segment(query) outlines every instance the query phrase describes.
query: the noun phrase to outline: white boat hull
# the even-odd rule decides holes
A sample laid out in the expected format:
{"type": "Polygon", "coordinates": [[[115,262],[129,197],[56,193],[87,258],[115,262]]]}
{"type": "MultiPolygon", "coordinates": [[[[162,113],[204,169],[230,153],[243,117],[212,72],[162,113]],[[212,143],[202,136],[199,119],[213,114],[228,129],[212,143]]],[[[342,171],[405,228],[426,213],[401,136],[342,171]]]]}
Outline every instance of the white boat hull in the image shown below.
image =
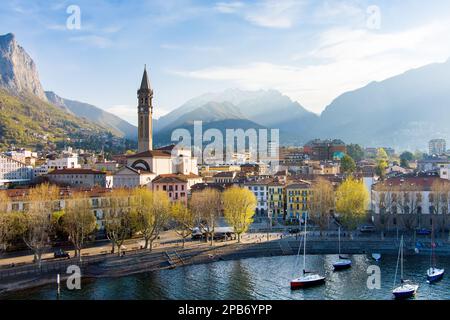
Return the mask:
{"type": "Polygon", "coordinates": [[[419,286],[414,284],[402,284],[402,285],[398,287],[393,290],[393,294],[396,299],[401,299],[413,297],[416,293],[418,289],[419,286]]]}
{"type": "Polygon", "coordinates": [[[325,277],[321,276],[317,274],[308,274],[306,275],[298,278],[291,281],[291,289],[299,289],[318,285],[323,284],[325,281],[325,277]]]}

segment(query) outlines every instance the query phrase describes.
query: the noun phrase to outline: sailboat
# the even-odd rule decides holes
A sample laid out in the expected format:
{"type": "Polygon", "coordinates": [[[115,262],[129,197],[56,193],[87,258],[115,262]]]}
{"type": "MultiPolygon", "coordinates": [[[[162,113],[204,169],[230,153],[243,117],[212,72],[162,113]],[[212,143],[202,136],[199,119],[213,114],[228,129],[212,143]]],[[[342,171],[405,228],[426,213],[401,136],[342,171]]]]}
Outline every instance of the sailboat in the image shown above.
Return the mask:
{"type": "MultiPolygon", "coordinates": [[[[396,269],[395,278],[396,280],[398,268],[399,259],[401,263],[401,285],[393,289],[393,294],[396,299],[401,299],[413,297],[416,293],[418,289],[419,286],[415,284],[408,280],[404,280],[403,277],[403,248],[404,244],[403,235],[401,238],[399,252],[396,269]]],[[[395,282],[394,280],[394,284],[395,286],[395,282]]]]}
{"type": "Polygon", "coordinates": [[[307,217],[305,217],[305,230],[303,245],[303,275],[298,278],[291,280],[290,285],[292,290],[310,287],[322,284],[325,282],[325,277],[318,274],[307,271],[306,266],[306,249],[307,227],[307,217]]]}
{"type": "Polygon", "coordinates": [[[340,226],[338,232],[339,246],[338,252],[339,256],[339,260],[333,263],[334,270],[337,271],[346,269],[351,268],[353,262],[346,257],[341,255],[341,247],[340,230],[340,226]]]}
{"type": "Polygon", "coordinates": [[[432,238],[431,245],[431,252],[430,263],[430,267],[427,271],[427,282],[430,284],[434,282],[436,282],[442,279],[444,275],[445,271],[444,269],[440,269],[436,267],[435,247],[436,245],[434,239],[434,225],[432,225],[432,229],[431,240],[432,238]]]}

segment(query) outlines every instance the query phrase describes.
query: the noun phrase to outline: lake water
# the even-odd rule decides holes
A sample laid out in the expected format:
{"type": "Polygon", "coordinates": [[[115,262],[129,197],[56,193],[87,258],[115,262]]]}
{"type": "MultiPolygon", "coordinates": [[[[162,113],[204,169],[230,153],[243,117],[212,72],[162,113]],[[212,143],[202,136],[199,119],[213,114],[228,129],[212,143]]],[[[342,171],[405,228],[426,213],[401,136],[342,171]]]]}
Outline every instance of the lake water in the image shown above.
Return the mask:
{"type": "MultiPolygon", "coordinates": [[[[242,299],[247,300],[258,299],[289,300],[351,300],[358,299],[377,300],[392,299],[391,290],[392,290],[397,261],[397,256],[384,256],[378,264],[364,255],[350,256],[353,263],[352,269],[333,273],[332,263],[338,256],[330,255],[328,256],[307,256],[308,269],[327,274],[326,285],[299,291],[291,291],[289,284],[290,279],[299,276],[302,268],[302,259],[292,256],[254,258],[231,261],[223,261],[202,265],[196,265],[173,269],[118,278],[106,278],[83,281],[81,290],[71,291],[62,289],[60,299],[187,299],[210,299],[215,300],[242,299]],[[371,265],[378,265],[381,270],[381,289],[371,290],[367,288],[367,268],[371,265]]],[[[405,278],[413,280],[420,285],[416,299],[420,300],[443,299],[450,299],[450,276],[445,276],[441,282],[432,285],[426,284],[426,272],[430,262],[428,257],[410,256],[405,258],[405,278]]],[[[56,299],[56,285],[49,285],[42,287],[0,297],[0,299],[56,299]]],[[[450,271],[450,257],[440,257],[438,266],[450,271]]]]}

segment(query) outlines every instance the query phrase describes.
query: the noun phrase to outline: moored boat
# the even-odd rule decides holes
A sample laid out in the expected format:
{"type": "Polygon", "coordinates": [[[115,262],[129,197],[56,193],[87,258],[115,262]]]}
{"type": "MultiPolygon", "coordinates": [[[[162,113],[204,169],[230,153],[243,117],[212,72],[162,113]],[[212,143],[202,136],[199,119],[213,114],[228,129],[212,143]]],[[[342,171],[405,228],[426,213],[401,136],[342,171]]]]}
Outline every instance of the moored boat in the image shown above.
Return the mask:
{"type": "Polygon", "coordinates": [[[381,259],[381,254],[377,253],[372,253],[372,255],[371,255],[374,260],[376,261],[380,261],[381,259]]]}
{"type": "Polygon", "coordinates": [[[339,257],[338,261],[334,262],[333,265],[335,271],[338,271],[347,269],[351,268],[352,264],[352,261],[346,257],[345,257],[341,255],[341,250],[340,231],[340,226],[338,232],[338,236],[339,250],[338,248],[339,257]]]}
{"type": "Polygon", "coordinates": [[[427,282],[430,283],[436,282],[441,280],[443,278],[445,271],[444,269],[440,269],[433,267],[432,267],[427,270],[427,282]]]}
{"type": "Polygon", "coordinates": [[[305,272],[304,275],[296,279],[292,280],[291,281],[291,289],[296,290],[294,289],[298,289],[310,287],[322,284],[325,282],[325,277],[317,274],[309,274],[305,272]]]}
{"type": "MultiPolygon", "coordinates": [[[[307,215],[305,218],[304,240],[303,243],[303,275],[298,278],[294,279],[290,281],[290,286],[292,290],[300,289],[314,286],[324,284],[326,279],[325,277],[318,274],[306,271],[306,250],[307,228],[307,215]]],[[[300,253],[300,247],[299,250],[300,253]]]]}
{"type": "Polygon", "coordinates": [[[431,252],[430,263],[430,267],[427,271],[427,282],[430,284],[439,281],[443,278],[445,271],[443,268],[437,268],[436,265],[436,261],[435,250],[436,244],[434,240],[434,224],[432,221],[431,242],[431,252]]]}
{"type": "Polygon", "coordinates": [[[413,297],[416,293],[419,287],[419,286],[415,284],[408,280],[404,280],[403,277],[403,248],[404,244],[403,235],[401,238],[398,258],[395,276],[394,284],[395,286],[395,282],[397,275],[399,261],[401,265],[401,285],[397,287],[394,288],[392,292],[395,298],[398,299],[404,299],[413,297]]]}
{"type": "Polygon", "coordinates": [[[393,294],[396,299],[404,299],[413,297],[416,293],[418,289],[419,286],[415,284],[409,283],[407,282],[409,281],[403,281],[402,285],[398,287],[393,290],[393,294]]]}

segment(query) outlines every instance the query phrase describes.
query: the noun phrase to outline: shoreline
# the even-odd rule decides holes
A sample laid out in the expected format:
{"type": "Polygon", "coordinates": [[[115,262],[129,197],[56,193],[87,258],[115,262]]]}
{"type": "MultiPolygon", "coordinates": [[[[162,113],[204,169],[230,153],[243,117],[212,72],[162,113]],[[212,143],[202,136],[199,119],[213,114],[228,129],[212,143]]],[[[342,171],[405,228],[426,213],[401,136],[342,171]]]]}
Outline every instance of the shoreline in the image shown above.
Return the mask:
{"type": "MultiPolygon", "coordinates": [[[[285,239],[259,243],[241,244],[236,243],[211,247],[207,245],[195,248],[173,248],[167,251],[145,251],[127,255],[123,257],[115,256],[90,264],[81,265],[82,275],[82,280],[87,280],[105,278],[116,278],[192,265],[207,264],[220,261],[230,261],[242,259],[263,257],[296,255],[302,248],[299,240],[291,239],[285,239]],[[174,254],[179,258],[175,262],[174,254]]],[[[61,282],[65,281],[70,275],[61,270],[34,275],[20,276],[1,279],[5,284],[0,285],[0,300],[9,294],[20,291],[42,287],[56,282],[56,274],[60,274],[61,282]]],[[[393,255],[398,253],[398,245],[396,240],[359,240],[345,240],[341,242],[341,254],[358,255],[376,253],[393,255]]],[[[307,241],[307,255],[330,255],[337,254],[337,245],[335,241],[323,239],[319,240],[315,239],[307,241]]],[[[408,243],[406,255],[430,255],[430,249],[421,249],[417,254],[413,248],[412,243],[408,243]]],[[[435,251],[437,255],[450,255],[450,245],[446,243],[435,251]]],[[[71,264],[76,266],[78,261],[71,264]]]]}

